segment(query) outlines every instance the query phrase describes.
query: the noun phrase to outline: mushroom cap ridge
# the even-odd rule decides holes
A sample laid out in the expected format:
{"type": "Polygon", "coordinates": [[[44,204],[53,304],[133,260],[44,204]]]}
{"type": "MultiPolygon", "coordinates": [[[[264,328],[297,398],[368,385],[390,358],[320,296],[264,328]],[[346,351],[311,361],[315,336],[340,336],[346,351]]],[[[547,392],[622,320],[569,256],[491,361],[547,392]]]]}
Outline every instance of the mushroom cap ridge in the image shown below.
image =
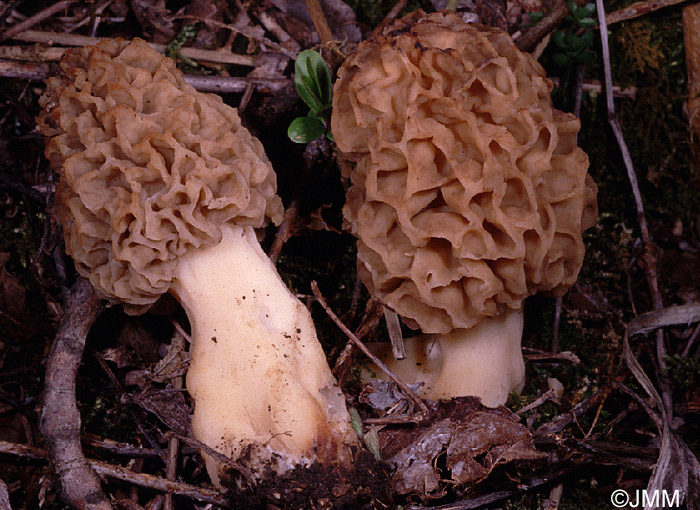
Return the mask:
{"type": "Polygon", "coordinates": [[[169,288],[177,259],[190,250],[219,243],[223,223],[260,227],[269,219],[280,222],[283,204],[276,194],[276,177],[259,141],[244,128],[235,109],[223,103],[218,95],[199,93],[187,84],[172,60],[157,53],[142,40],[113,39],[94,46],[68,50],[61,61],[62,75],[49,79],[47,89],[40,102],[44,109],[37,121],[47,140],[45,155],[60,178],[56,193],[59,218],[63,225],[67,251],[75,261],[78,272],[89,279],[101,295],[112,302],[123,302],[128,313],[142,313],[169,288]]]}
{"type": "Polygon", "coordinates": [[[521,308],[526,297],[539,291],[559,296],[576,280],[585,253],[581,232],[596,223],[596,185],[587,173],[588,157],[575,143],[580,120],[551,107],[551,83],[533,56],[517,50],[506,31],[463,22],[455,13],[425,13],[418,11],[389,25],[377,39],[363,42],[340,68],[334,90],[332,130],[338,146],[341,169],[351,182],[344,213],[348,228],[358,239],[358,273],[372,294],[397,312],[409,326],[434,334],[475,326],[482,318],[521,308]]]}

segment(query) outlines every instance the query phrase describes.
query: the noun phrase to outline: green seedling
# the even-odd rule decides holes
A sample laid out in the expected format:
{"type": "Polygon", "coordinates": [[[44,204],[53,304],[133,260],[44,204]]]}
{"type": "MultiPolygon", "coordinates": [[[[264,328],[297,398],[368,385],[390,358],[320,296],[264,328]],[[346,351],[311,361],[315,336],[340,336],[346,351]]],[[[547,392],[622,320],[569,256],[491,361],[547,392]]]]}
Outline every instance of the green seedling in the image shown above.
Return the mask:
{"type": "Polygon", "coordinates": [[[557,46],[561,51],[554,54],[552,58],[557,65],[561,67],[566,67],[570,65],[585,64],[591,61],[593,57],[593,53],[589,50],[593,40],[593,32],[586,32],[580,35],[572,31],[565,31],[558,30],[553,33],[552,39],[557,46]]]}
{"type": "Polygon", "coordinates": [[[596,25],[596,20],[591,16],[596,12],[596,7],[595,3],[589,3],[582,6],[577,6],[572,0],[568,0],[568,5],[570,13],[565,19],[577,26],[583,28],[589,28],[596,25]]]}
{"type": "Polygon", "coordinates": [[[288,136],[294,143],[308,143],[324,135],[332,140],[332,135],[329,128],[332,96],[332,86],[330,70],[321,55],[313,50],[305,50],[298,55],[295,64],[295,86],[302,100],[309,106],[310,110],[306,117],[298,117],[292,121],[288,129],[288,136]]]}

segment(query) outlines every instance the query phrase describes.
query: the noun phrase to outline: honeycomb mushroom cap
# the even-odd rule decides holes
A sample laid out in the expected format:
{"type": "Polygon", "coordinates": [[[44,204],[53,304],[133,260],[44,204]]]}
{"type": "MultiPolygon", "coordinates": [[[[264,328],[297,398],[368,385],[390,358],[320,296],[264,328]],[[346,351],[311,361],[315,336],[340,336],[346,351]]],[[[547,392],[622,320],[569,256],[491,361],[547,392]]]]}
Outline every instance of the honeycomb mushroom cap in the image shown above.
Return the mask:
{"type": "Polygon", "coordinates": [[[101,295],[113,302],[123,302],[129,313],[142,313],[168,289],[179,257],[193,249],[214,245],[221,240],[221,225],[231,222],[245,226],[260,227],[269,219],[280,222],[283,208],[276,192],[276,177],[260,143],[242,125],[237,112],[215,95],[199,93],[187,84],[171,59],[163,57],[138,38],[131,42],[116,38],[94,46],[69,50],[61,61],[62,75],[49,80],[47,89],[40,102],[44,109],[37,121],[47,140],[45,155],[61,178],[56,190],[59,216],[64,227],[66,249],[76,262],[77,271],[90,280],[101,295]]]}
{"type": "Polygon", "coordinates": [[[552,85],[533,56],[519,51],[503,30],[465,23],[454,13],[424,14],[421,10],[391,24],[376,39],[361,43],[340,69],[334,91],[332,129],[338,147],[342,173],[351,180],[344,213],[349,229],[358,239],[358,273],[372,294],[399,313],[408,325],[428,333],[445,333],[457,328],[471,328],[483,318],[522,308],[524,298],[539,291],[559,296],[576,280],[585,253],[581,233],[597,221],[596,186],[587,172],[588,157],[575,143],[580,120],[553,108],[550,97],[552,85]]]}

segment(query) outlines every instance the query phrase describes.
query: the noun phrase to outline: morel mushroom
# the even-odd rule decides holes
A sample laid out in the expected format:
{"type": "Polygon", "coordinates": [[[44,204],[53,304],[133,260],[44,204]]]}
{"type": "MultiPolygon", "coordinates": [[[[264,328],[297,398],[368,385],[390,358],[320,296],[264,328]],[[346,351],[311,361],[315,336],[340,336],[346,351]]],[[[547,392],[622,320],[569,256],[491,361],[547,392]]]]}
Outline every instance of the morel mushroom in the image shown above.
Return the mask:
{"type": "MultiPolygon", "coordinates": [[[[283,204],[276,194],[276,177],[259,141],[242,126],[238,113],[215,95],[199,93],[189,86],[171,59],[163,57],[138,38],[131,43],[115,39],[91,47],[68,50],[61,63],[62,76],[50,79],[41,103],[44,109],[38,121],[47,141],[46,156],[60,177],[56,192],[58,211],[64,230],[67,251],[74,259],[78,272],[90,280],[101,296],[135,314],[145,312],[165,291],[177,296],[187,313],[192,330],[191,362],[186,385],[195,403],[192,427],[196,439],[235,460],[245,454],[245,464],[256,477],[270,467],[278,472],[313,463],[348,463],[356,436],[350,426],[344,398],[330,372],[307,308],[292,295],[259,245],[254,228],[261,227],[269,219],[280,222],[283,204]]],[[[221,465],[207,456],[208,471],[218,484],[221,465]]]]}
{"type": "Polygon", "coordinates": [[[575,143],[580,120],[551,107],[551,83],[534,57],[517,50],[508,34],[499,29],[464,23],[457,14],[417,12],[390,24],[377,39],[361,43],[340,69],[334,91],[332,126],[343,174],[351,180],[344,213],[349,229],[357,238],[359,275],[373,296],[398,313],[409,327],[420,328],[425,335],[406,341],[407,360],[391,361],[388,349],[381,349],[391,368],[410,382],[425,382],[421,395],[432,399],[475,394],[488,406],[504,403],[510,390],[521,390],[525,378],[521,347],[523,299],[539,291],[560,297],[576,279],[585,252],[581,232],[596,223],[596,185],[587,173],[588,157],[575,143]]]}

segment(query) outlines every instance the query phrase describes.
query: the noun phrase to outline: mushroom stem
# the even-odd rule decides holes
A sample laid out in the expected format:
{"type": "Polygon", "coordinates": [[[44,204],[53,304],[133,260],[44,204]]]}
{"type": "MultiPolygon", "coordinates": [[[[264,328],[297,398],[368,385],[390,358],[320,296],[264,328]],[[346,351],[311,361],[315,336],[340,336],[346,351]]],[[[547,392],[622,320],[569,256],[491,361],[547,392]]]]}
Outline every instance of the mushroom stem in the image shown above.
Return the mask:
{"type": "MultiPolygon", "coordinates": [[[[179,261],[171,290],[186,310],[192,329],[191,363],[187,376],[187,387],[195,402],[192,429],[195,438],[235,460],[242,455],[246,455],[246,465],[258,477],[270,466],[278,473],[315,462],[350,465],[351,446],[357,442],[350,426],[343,396],[330,372],[324,353],[318,341],[309,311],[288,289],[261,248],[252,227],[225,226],[221,243],[215,246],[191,251],[179,261]]],[[[219,485],[223,467],[209,456],[206,467],[215,484],[219,485]]]]}
{"type": "Polygon", "coordinates": [[[434,400],[468,395],[480,397],[484,405],[492,407],[505,403],[510,391],[520,392],[524,384],[525,370],[521,349],[521,341],[523,325],[523,313],[519,310],[507,312],[495,317],[482,319],[475,327],[467,329],[457,329],[445,334],[420,335],[405,340],[406,358],[402,360],[393,359],[389,343],[378,343],[370,346],[389,368],[407,383],[425,382],[419,394],[423,398],[434,400]]]}

